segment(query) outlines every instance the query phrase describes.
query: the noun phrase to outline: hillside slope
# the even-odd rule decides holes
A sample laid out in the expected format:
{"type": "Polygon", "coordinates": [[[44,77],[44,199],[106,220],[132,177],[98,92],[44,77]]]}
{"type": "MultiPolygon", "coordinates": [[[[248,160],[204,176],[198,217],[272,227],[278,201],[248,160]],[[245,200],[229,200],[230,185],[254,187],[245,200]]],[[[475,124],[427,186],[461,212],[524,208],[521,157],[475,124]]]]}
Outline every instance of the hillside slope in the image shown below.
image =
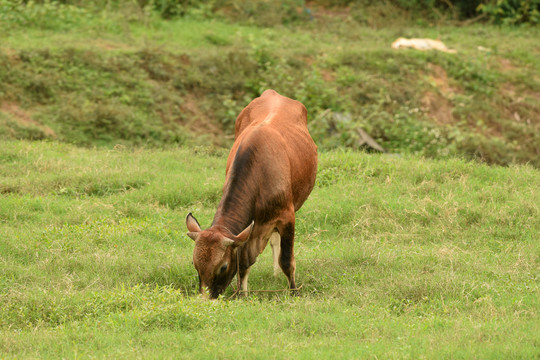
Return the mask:
{"type": "Polygon", "coordinates": [[[540,35],[538,28],[503,28],[486,25],[463,27],[440,26],[430,27],[406,26],[401,23],[375,28],[360,24],[346,13],[328,12],[317,14],[312,21],[266,28],[196,15],[167,21],[148,13],[109,11],[97,12],[71,6],[51,9],[34,5],[34,13],[0,17],[0,138],[49,139],[87,146],[194,144],[229,146],[235,117],[248,102],[269,87],[301,101],[308,107],[311,131],[320,148],[361,147],[359,128],[365,130],[390,152],[423,154],[431,157],[464,156],[498,164],[529,163],[540,167],[540,51],[537,40],[540,35]],[[457,54],[390,49],[390,44],[399,36],[441,38],[448,46],[457,50],[457,54]]]}

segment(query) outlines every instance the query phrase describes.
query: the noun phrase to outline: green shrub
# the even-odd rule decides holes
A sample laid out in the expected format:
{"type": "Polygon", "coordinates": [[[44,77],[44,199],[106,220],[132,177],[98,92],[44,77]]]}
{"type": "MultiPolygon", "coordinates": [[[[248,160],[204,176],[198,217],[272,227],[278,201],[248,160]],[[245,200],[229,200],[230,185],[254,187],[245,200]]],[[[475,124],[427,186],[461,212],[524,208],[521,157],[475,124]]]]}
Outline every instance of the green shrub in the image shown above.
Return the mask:
{"type": "Polygon", "coordinates": [[[164,19],[170,19],[187,16],[205,18],[224,16],[234,21],[245,22],[263,26],[271,26],[279,24],[285,24],[310,18],[305,11],[304,0],[258,0],[254,1],[246,0],[214,0],[210,1],[194,0],[139,0],[135,1],[125,0],[101,0],[90,2],[79,0],[39,0],[35,1],[13,0],[0,0],[0,21],[21,26],[31,26],[49,29],[66,29],[82,21],[91,11],[98,12],[105,8],[110,9],[121,10],[129,21],[136,20],[142,15],[147,16],[148,11],[153,11],[164,19]]]}
{"type": "MultiPolygon", "coordinates": [[[[540,0],[388,0],[384,1],[366,0],[341,0],[337,1],[323,0],[317,0],[314,3],[324,6],[349,6],[355,9],[370,9],[373,11],[385,6],[387,7],[392,6],[413,13],[416,18],[421,17],[432,19],[439,19],[443,16],[456,17],[460,19],[472,19],[478,17],[485,17],[490,21],[499,24],[516,24],[527,23],[535,25],[540,23],[540,0]]],[[[360,17],[361,22],[368,21],[370,13],[366,17],[360,17]]]]}
{"type": "Polygon", "coordinates": [[[218,10],[226,16],[234,21],[238,21],[247,22],[263,26],[272,26],[278,24],[285,24],[307,19],[309,15],[304,11],[305,5],[304,0],[218,0],[215,5],[218,10]]]}
{"type": "MultiPolygon", "coordinates": [[[[88,18],[89,10],[100,11],[104,8],[122,9],[129,21],[141,16],[131,16],[130,13],[137,12],[143,14],[153,11],[163,18],[168,19],[187,16],[209,18],[219,16],[223,16],[234,21],[246,22],[262,26],[273,26],[279,24],[286,24],[310,19],[312,10],[307,8],[304,0],[214,0],[210,1],[194,0],[101,0],[90,2],[79,0],[0,0],[0,21],[21,26],[31,26],[49,29],[66,29],[88,18]]],[[[367,0],[317,0],[310,2],[310,6],[337,7],[350,7],[352,18],[358,21],[371,23],[373,16],[398,19],[403,13],[414,14],[414,21],[422,23],[424,19],[435,20],[451,18],[464,20],[483,16],[489,21],[499,24],[518,24],[527,23],[535,25],[540,23],[540,0],[387,0],[383,1],[367,0]]]]}
{"type": "Polygon", "coordinates": [[[25,2],[21,0],[0,0],[0,21],[8,24],[23,27],[31,26],[37,28],[53,30],[63,30],[71,28],[74,25],[86,21],[90,15],[87,9],[72,5],[63,4],[57,1],[45,0],[40,3],[32,1],[25,2]]]}
{"type": "Polygon", "coordinates": [[[540,23],[540,0],[501,0],[493,1],[494,0],[479,4],[477,9],[482,13],[488,15],[488,18],[493,22],[497,24],[512,24],[510,25],[525,23],[529,23],[535,25],[540,23]]]}

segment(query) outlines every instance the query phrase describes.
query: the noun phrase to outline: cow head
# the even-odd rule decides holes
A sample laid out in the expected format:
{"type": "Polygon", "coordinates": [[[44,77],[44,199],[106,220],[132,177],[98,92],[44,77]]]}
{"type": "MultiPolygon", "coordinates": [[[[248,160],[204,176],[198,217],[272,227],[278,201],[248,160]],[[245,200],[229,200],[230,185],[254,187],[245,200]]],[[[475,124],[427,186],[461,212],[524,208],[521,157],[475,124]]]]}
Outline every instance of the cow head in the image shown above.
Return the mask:
{"type": "Polygon", "coordinates": [[[189,231],[187,235],[196,242],[193,255],[193,263],[199,275],[199,290],[202,295],[209,298],[214,299],[223,293],[232,280],[237,271],[237,255],[238,247],[246,243],[249,239],[253,226],[253,222],[244,230],[239,234],[235,236],[231,234],[224,234],[224,231],[217,228],[212,227],[206,230],[201,230],[200,225],[190,212],[186,219],[186,224],[189,231]]]}

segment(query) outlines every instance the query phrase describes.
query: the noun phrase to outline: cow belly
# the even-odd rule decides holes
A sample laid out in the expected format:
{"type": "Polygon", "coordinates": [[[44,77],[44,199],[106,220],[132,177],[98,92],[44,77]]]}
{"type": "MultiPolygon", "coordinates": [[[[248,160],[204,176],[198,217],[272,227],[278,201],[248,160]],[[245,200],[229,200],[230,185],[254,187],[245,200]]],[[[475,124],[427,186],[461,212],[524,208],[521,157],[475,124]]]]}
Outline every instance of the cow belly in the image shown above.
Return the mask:
{"type": "Polygon", "coordinates": [[[296,162],[292,163],[291,170],[293,199],[295,212],[298,211],[309,196],[315,184],[317,165],[317,151],[313,149],[313,153],[296,162]]]}

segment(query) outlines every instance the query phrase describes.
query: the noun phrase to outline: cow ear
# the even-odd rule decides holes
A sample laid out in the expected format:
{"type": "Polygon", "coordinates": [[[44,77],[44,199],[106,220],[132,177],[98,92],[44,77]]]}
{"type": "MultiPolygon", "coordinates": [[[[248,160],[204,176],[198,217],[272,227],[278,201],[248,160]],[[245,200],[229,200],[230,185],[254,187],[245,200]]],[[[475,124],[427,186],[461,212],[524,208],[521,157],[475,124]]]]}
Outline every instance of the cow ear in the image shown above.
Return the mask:
{"type": "Polygon", "coordinates": [[[238,246],[240,246],[246,243],[249,239],[253,229],[254,225],[254,221],[252,221],[250,225],[239,234],[236,237],[235,245],[238,246]]]}
{"type": "MultiPolygon", "coordinates": [[[[195,233],[202,231],[198,222],[195,218],[191,213],[189,213],[186,218],[186,223],[187,227],[190,232],[195,233]]],[[[189,234],[187,235],[191,237],[189,234]]]]}
{"type": "Polygon", "coordinates": [[[198,237],[198,232],[188,232],[187,234],[192,240],[196,241],[198,237]]]}

